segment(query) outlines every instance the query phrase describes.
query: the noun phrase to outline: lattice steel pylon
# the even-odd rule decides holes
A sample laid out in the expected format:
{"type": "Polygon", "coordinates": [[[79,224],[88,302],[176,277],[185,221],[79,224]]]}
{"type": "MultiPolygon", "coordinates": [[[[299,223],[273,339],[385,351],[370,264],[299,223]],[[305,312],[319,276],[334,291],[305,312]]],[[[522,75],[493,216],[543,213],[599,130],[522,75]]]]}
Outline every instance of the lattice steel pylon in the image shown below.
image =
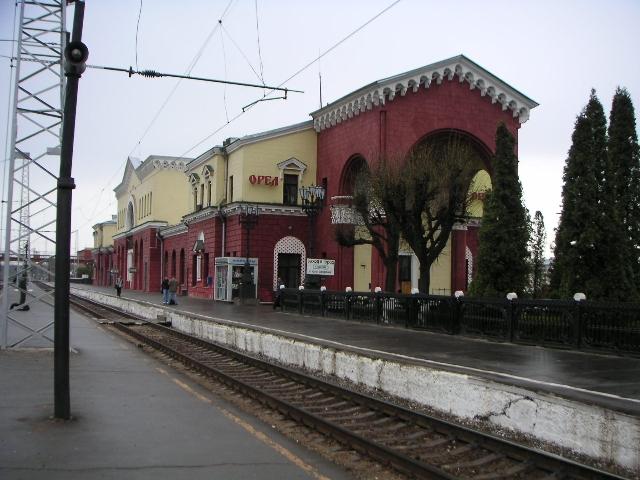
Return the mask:
{"type": "Polygon", "coordinates": [[[22,0],[17,6],[19,13],[16,57],[12,61],[15,74],[12,86],[12,128],[5,181],[6,189],[4,250],[2,278],[2,303],[0,313],[0,349],[27,346],[51,346],[53,320],[38,324],[33,321],[36,316],[11,309],[10,302],[19,303],[12,284],[16,285],[21,300],[26,300],[18,308],[41,301],[51,305],[50,294],[38,291],[28,292],[27,283],[30,271],[44,268],[30,260],[30,248],[37,246],[39,251],[47,251],[48,243],[55,244],[55,235],[50,232],[55,229],[57,173],[60,161],[61,131],[65,81],[63,66],[63,53],[66,42],[66,0],[22,0]],[[20,198],[14,201],[14,194],[19,188],[20,198]]]}

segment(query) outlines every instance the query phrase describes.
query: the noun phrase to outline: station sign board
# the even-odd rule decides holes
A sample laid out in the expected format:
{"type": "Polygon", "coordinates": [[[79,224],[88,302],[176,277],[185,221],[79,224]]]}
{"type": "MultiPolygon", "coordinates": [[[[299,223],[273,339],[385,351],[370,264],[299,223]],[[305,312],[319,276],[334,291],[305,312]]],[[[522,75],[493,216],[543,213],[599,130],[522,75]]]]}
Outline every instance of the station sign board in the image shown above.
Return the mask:
{"type": "Polygon", "coordinates": [[[278,186],[279,182],[279,176],[257,175],[253,174],[249,176],[249,182],[253,185],[278,186]]]}
{"type": "Polygon", "coordinates": [[[306,275],[316,275],[333,276],[335,271],[335,260],[329,259],[319,259],[307,258],[307,262],[306,275]]]}
{"type": "MultiPolygon", "coordinates": [[[[244,266],[247,262],[246,257],[215,257],[215,265],[225,265],[240,266],[244,266]]],[[[249,265],[254,266],[258,264],[258,258],[249,258],[249,265]]]]}

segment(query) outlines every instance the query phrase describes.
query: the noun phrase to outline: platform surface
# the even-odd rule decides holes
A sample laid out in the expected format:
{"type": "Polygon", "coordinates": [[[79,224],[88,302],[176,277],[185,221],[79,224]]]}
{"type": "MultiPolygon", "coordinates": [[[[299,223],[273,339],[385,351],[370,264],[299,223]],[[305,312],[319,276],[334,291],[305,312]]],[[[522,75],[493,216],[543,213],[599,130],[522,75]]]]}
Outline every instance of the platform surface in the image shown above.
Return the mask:
{"type": "MultiPolygon", "coordinates": [[[[640,358],[504,343],[395,327],[382,326],[336,319],[282,313],[268,305],[240,306],[211,300],[178,296],[178,305],[165,307],[217,318],[235,321],[294,335],[306,336],[319,343],[326,342],[346,348],[363,349],[381,356],[389,355],[413,362],[424,362],[437,368],[468,373],[501,382],[541,391],[547,391],[578,401],[599,405],[635,415],[640,415],[640,358]]],[[[123,289],[122,297],[155,304],[162,306],[162,295],[123,289]]],[[[115,296],[115,290],[107,287],[72,285],[77,288],[88,288],[115,296]]]]}
{"type": "MultiPolygon", "coordinates": [[[[51,349],[39,348],[0,351],[0,478],[4,480],[25,479],[251,479],[342,479],[350,477],[334,465],[285,438],[258,420],[244,414],[177,371],[150,357],[134,345],[87,318],[71,312],[71,344],[76,352],[70,354],[71,410],[73,420],[66,422],[53,422],[53,353],[51,349]]],[[[45,324],[54,315],[51,307],[38,302],[29,312],[22,312],[36,324],[45,324]]]]}

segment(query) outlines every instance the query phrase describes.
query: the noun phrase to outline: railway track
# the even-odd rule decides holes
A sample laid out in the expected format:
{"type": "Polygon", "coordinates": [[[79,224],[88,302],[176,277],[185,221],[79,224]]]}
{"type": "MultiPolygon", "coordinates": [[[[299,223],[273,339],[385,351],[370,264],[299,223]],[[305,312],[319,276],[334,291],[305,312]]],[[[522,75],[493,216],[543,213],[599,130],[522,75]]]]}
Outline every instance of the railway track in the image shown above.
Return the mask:
{"type": "Polygon", "coordinates": [[[411,477],[437,479],[621,479],[622,477],[514,443],[399,407],[334,385],[286,368],[280,367],[160,325],[143,322],[135,317],[111,308],[72,296],[72,304],[107,322],[141,342],[170,356],[197,371],[211,377],[307,426],[315,429],[347,446],[411,477]]]}

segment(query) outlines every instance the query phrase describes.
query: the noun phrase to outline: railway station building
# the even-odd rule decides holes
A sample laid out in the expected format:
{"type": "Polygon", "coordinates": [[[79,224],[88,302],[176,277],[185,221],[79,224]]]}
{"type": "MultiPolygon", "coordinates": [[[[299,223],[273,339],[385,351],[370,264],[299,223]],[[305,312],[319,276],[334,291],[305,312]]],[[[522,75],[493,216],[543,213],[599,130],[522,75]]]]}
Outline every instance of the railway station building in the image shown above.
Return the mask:
{"type": "MultiPolygon", "coordinates": [[[[465,290],[473,277],[484,191],[491,189],[491,158],[495,150],[496,127],[503,122],[515,137],[536,103],[469,59],[461,55],[366,85],[310,114],[312,120],[240,138],[230,138],[193,159],[152,156],[137,166],[129,160],[122,181],[115,190],[118,203],[112,257],[102,260],[101,275],[93,280],[101,286],[121,275],[127,288],[158,292],[163,276],[177,278],[181,294],[229,302],[239,295],[242,272],[249,270],[256,288],[254,294],[261,301],[271,301],[279,276],[288,288],[304,284],[308,258],[335,261],[332,274],[320,277],[327,288],[368,291],[384,284],[385,268],[372,246],[340,247],[334,236],[335,225],[355,222],[350,201],[358,171],[385,158],[400,158],[421,144],[435,141],[454,132],[472,147],[480,159],[468,221],[457,226],[431,271],[431,293],[450,294],[456,290],[465,290]],[[303,204],[301,193],[310,186],[320,186],[325,198],[312,213],[303,204]]],[[[396,288],[406,293],[418,285],[418,262],[410,249],[401,250],[396,288]]]]}

